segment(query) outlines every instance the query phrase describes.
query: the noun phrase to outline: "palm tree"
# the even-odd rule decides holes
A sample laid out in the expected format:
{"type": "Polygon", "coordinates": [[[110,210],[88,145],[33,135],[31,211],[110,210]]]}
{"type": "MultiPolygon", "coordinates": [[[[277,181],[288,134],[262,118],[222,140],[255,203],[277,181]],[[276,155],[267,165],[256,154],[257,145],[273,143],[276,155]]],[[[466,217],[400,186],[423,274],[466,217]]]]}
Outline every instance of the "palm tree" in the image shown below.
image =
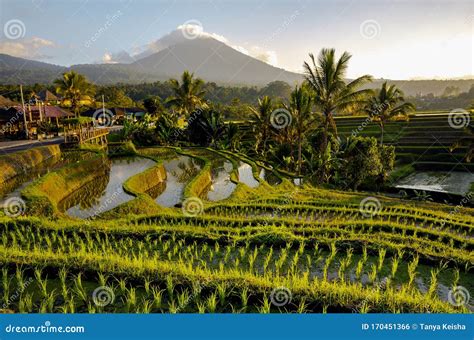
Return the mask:
{"type": "Polygon", "coordinates": [[[274,107],[271,97],[265,96],[258,99],[258,103],[257,108],[249,107],[256,121],[255,127],[257,136],[256,137],[256,142],[255,149],[257,153],[261,146],[262,148],[262,155],[265,155],[267,147],[267,143],[270,136],[271,129],[270,122],[270,117],[274,107]]]}
{"type": "Polygon", "coordinates": [[[336,112],[345,111],[356,106],[364,104],[367,97],[372,93],[372,89],[357,90],[360,86],[372,80],[371,76],[365,75],[346,83],[346,72],[351,55],[345,51],[340,58],[336,60],[334,49],[322,49],[316,62],[314,55],[310,53],[311,65],[304,61],[305,77],[314,92],[314,102],[319,107],[323,114],[325,119],[324,121],[323,138],[321,145],[321,153],[325,153],[328,143],[328,135],[331,130],[337,137],[337,129],[333,117],[336,112]]]}
{"type": "Polygon", "coordinates": [[[167,100],[166,103],[177,108],[180,114],[184,115],[187,117],[198,107],[207,108],[207,105],[203,97],[205,93],[202,89],[204,82],[202,79],[198,78],[194,79],[194,74],[185,71],[181,77],[181,81],[174,79],[170,79],[170,82],[174,95],[167,100]]]}
{"type": "Polygon", "coordinates": [[[74,71],[70,71],[63,74],[61,78],[54,80],[54,84],[56,88],[56,94],[62,95],[63,99],[70,100],[72,109],[77,117],[78,115],[78,110],[81,104],[81,100],[87,99],[94,94],[94,87],[87,80],[84,76],[74,71]]]}
{"type": "Polygon", "coordinates": [[[299,87],[297,85],[290,95],[290,102],[287,108],[291,115],[295,127],[298,146],[298,176],[301,176],[302,164],[302,151],[303,137],[306,132],[312,128],[315,121],[312,116],[312,101],[313,99],[306,83],[299,87]]]}
{"type": "Polygon", "coordinates": [[[406,116],[411,111],[415,110],[414,104],[405,101],[403,92],[394,85],[389,85],[385,81],[381,88],[376,91],[373,96],[369,98],[368,102],[365,108],[366,113],[371,117],[373,121],[377,121],[381,129],[381,133],[380,144],[383,145],[384,131],[384,127],[387,121],[389,121],[397,116],[406,116]],[[399,105],[397,104],[401,102],[405,102],[399,105]]]}

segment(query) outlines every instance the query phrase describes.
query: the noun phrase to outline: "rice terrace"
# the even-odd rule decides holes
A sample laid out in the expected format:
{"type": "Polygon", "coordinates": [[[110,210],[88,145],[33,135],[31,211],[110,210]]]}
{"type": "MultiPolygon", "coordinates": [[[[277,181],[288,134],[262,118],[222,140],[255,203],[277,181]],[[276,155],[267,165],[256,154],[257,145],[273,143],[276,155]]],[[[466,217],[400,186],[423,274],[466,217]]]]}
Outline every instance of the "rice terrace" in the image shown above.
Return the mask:
{"type": "MultiPolygon", "coordinates": [[[[133,81],[136,69],[123,64],[109,64],[110,84],[93,77],[104,64],[77,65],[67,69],[32,69],[17,77],[1,74],[0,96],[0,313],[472,313],[474,309],[474,163],[474,81],[455,94],[421,97],[410,90],[411,85],[365,75],[350,78],[351,53],[325,47],[301,59],[304,70],[295,81],[277,80],[256,86],[224,85],[219,80],[211,81],[191,67],[170,78],[133,81]],[[116,80],[114,71],[128,79],[116,80]]],[[[198,51],[221,42],[200,34],[193,25],[180,30],[197,36],[176,44],[176,54],[193,47],[198,51]]],[[[0,54],[6,65],[13,65],[16,57],[0,54]]],[[[270,72],[269,65],[256,60],[254,64],[270,72]]]]}

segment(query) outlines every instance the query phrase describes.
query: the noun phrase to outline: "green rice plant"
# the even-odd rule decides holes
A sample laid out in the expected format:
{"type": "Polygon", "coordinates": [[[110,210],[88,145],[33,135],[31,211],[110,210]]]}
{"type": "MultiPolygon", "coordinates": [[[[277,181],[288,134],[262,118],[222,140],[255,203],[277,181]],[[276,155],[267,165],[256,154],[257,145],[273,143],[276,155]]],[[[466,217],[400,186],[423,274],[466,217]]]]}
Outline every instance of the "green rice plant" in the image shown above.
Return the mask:
{"type": "Polygon", "coordinates": [[[184,289],[182,292],[177,295],[178,305],[179,308],[181,309],[185,308],[188,304],[190,299],[190,295],[187,289],[184,289]]]}
{"type": "Polygon", "coordinates": [[[305,297],[303,297],[299,302],[298,304],[297,313],[302,314],[302,313],[306,313],[308,306],[307,302],[305,297]]]}
{"type": "Polygon", "coordinates": [[[386,254],[386,250],[385,248],[381,248],[379,249],[378,258],[378,270],[379,272],[382,268],[386,254]]]}
{"type": "Polygon", "coordinates": [[[152,287],[151,290],[153,297],[153,303],[155,307],[155,308],[160,309],[162,308],[163,296],[163,290],[161,290],[157,287],[152,287]]]}
{"type": "Polygon", "coordinates": [[[200,301],[196,301],[196,306],[198,310],[199,315],[200,314],[204,314],[206,310],[206,305],[205,303],[200,301]]]}
{"type": "Polygon", "coordinates": [[[438,286],[438,276],[441,270],[441,268],[437,268],[435,269],[431,269],[430,274],[431,272],[431,275],[430,286],[429,286],[427,294],[432,297],[434,297],[435,294],[438,286]]]}
{"type": "Polygon", "coordinates": [[[214,291],[206,300],[206,307],[210,314],[211,313],[215,313],[217,308],[217,295],[214,291]]]}
{"type": "Polygon", "coordinates": [[[244,287],[240,292],[240,296],[242,307],[242,309],[245,311],[247,309],[248,305],[248,301],[250,296],[248,287],[244,287]]]}
{"type": "Polygon", "coordinates": [[[171,275],[167,275],[166,278],[166,285],[168,296],[171,298],[169,299],[173,299],[174,295],[174,291],[175,287],[174,283],[173,278],[171,275]]]}
{"type": "Polygon", "coordinates": [[[362,314],[367,314],[369,312],[370,308],[370,307],[367,301],[364,300],[361,305],[359,309],[359,312],[362,314]]]}
{"type": "Polygon", "coordinates": [[[224,306],[227,295],[227,286],[226,282],[222,281],[224,282],[219,282],[216,287],[217,293],[218,293],[219,301],[220,306],[224,306]]]}
{"type": "Polygon", "coordinates": [[[268,297],[266,293],[265,293],[263,297],[262,305],[261,305],[257,307],[259,313],[264,314],[269,314],[271,311],[271,304],[268,297]]]}
{"type": "Polygon", "coordinates": [[[8,305],[9,303],[9,299],[10,293],[9,295],[10,287],[10,281],[9,277],[8,268],[4,267],[3,269],[2,267],[2,279],[3,301],[5,305],[8,305]]]}
{"type": "Polygon", "coordinates": [[[391,273],[391,277],[394,278],[397,272],[399,264],[400,259],[399,255],[397,255],[392,258],[391,273]]]}
{"type": "Polygon", "coordinates": [[[357,279],[360,279],[362,274],[365,262],[362,257],[358,262],[356,268],[355,274],[357,279]]]}
{"type": "Polygon", "coordinates": [[[17,266],[15,272],[15,276],[18,288],[21,290],[25,287],[24,272],[24,270],[20,267],[22,266],[17,266]]]}
{"type": "Polygon", "coordinates": [[[33,294],[25,293],[27,294],[22,294],[19,299],[18,308],[19,313],[32,313],[33,311],[33,294]]]}
{"type": "Polygon", "coordinates": [[[43,298],[46,298],[48,295],[48,280],[46,276],[43,280],[42,275],[42,269],[38,267],[37,266],[34,270],[34,273],[38,287],[39,287],[43,298]]]}
{"type": "Polygon", "coordinates": [[[378,268],[376,264],[372,264],[371,266],[371,270],[368,274],[369,282],[374,283],[377,277],[377,268],[378,268]]]}
{"type": "Polygon", "coordinates": [[[143,299],[141,305],[142,307],[140,312],[144,314],[148,314],[151,313],[153,305],[154,304],[147,299],[143,299]]]}
{"type": "Polygon", "coordinates": [[[408,265],[408,272],[409,278],[408,287],[413,287],[413,283],[417,274],[416,268],[417,270],[419,260],[419,256],[417,254],[413,259],[408,265]]]}
{"type": "Polygon", "coordinates": [[[88,298],[87,292],[85,290],[83,286],[82,279],[82,274],[81,272],[77,274],[74,280],[74,288],[73,290],[75,294],[83,303],[87,304],[88,298]]]}

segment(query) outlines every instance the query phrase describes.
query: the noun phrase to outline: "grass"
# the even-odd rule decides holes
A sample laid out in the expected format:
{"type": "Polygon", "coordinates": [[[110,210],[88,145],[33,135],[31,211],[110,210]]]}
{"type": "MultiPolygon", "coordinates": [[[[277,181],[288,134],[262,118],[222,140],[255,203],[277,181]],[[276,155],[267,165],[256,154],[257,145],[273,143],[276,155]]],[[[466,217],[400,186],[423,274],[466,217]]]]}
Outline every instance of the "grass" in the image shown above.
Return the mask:
{"type": "MultiPolygon", "coordinates": [[[[156,166],[132,177],[123,184],[124,190],[134,195],[134,199],[90,221],[72,220],[57,213],[45,218],[33,210],[35,216],[0,217],[1,300],[8,303],[4,309],[17,312],[88,313],[120,312],[127,313],[195,313],[354,312],[397,312],[469,313],[467,306],[452,306],[440,292],[440,286],[453,287],[461,285],[473,290],[474,242],[472,238],[474,226],[473,209],[462,207],[453,215],[452,207],[442,204],[406,201],[370,194],[379,200],[381,208],[374,216],[367,217],[360,211],[359,202],[369,194],[323,189],[307,185],[296,187],[284,179],[280,185],[271,186],[260,178],[258,188],[249,188],[239,182],[235,170],[240,161],[249,162],[257,179],[259,165],[240,154],[194,148],[149,148],[137,150],[139,154],[157,160],[156,166]],[[203,161],[201,171],[186,185],[184,197],[199,197],[209,184],[212,160],[217,156],[227,158],[235,166],[231,178],[238,187],[228,199],[218,202],[203,201],[203,211],[197,216],[185,216],[180,208],[161,208],[146,192],[167,177],[161,161],[177,153],[203,161]],[[277,307],[271,301],[272,292],[283,286],[292,294],[291,303],[277,307]],[[113,303],[98,305],[92,297],[97,287],[107,287],[114,295],[113,303]],[[21,294],[15,294],[19,287],[25,287],[21,294]]],[[[60,198],[96,171],[100,155],[84,164],[80,162],[46,175],[23,191],[29,202],[47,200],[53,212],[60,198]]],[[[414,171],[408,166],[399,173],[414,171]]]]}

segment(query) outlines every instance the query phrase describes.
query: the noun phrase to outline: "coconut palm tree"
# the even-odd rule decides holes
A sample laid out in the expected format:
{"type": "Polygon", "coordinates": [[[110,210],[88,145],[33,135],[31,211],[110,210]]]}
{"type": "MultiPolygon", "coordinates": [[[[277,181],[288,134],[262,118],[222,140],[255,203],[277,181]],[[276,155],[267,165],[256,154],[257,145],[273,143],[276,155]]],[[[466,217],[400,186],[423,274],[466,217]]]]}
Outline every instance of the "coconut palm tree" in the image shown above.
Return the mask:
{"type": "Polygon", "coordinates": [[[270,97],[266,96],[258,99],[258,104],[256,108],[250,107],[252,113],[255,120],[255,124],[256,140],[255,149],[258,153],[259,149],[261,149],[261,154],[265,156],[267,149],[267,144],[270,137],[271,129],[270,120],[271,114],[274,110],[274,106],[270,97]]]}
{"type": "Polygon", "coordinates": [[[306,83],[299,87],[297,85],[294,90],[291,92],[289,105],[286,106],[291,115],[296,134],[298,146],[298,175],[301,176],[302,164],[302,147],[304,135],[312,128],[314,127],[315,120],[312,111],[312,101],[313,99],[307,84],[306,83]]]}
{"type": "Polygon", "coordinates": [[[328,143],[328,134],[332,131],[337,137],[337,129],[333,117],[336,112],[345,111],[359,105],[362,106],[372,91],[367,89],[358,90],[360,86],[372,80],[371,76],[365,75],[346,83],[346,72],[351,55],[345,51],[337,61],[334,49],[322,49],[316,62],[314,55],[310,53],[311,64],[304,62],[305,78],[314,92],[314,101],[324,116],[323,137],[320,147],[321,153],[325,153],[328,143]]]}
{"type": "Polygon", "coordinates": [[[381,131],[380,144],[383,145],[384,133],[384,129],[386,122],[391,120],[397,116],[406,116],[407,114],[415,109],[414,104],[405,101],[403,92],[394,85],[389,85],[385,81],[381,88],[376,91],[373,96],[370,97],[364,110],[371,118],[379,124],[381,131]]]}
{"type": "Polygon", "coordinates": [[[207,105],[203,97],[205,93],[202,89],[204,82],[201,78],[194,78],[194,74],[186,71],[181,75],[181,81],[174,79],[170,79],[170,84],[175,95],[167,99],[166,103],[177,108],[179,113],[187,117],[199,107],[203,108],[207,108],[207,105]]]}
{"type": "Polygon", "coordinates": [[[54,80],[55,89],[57,94],[61,95],[65,99],[71,101],[71,108],[78,117],[78,110],[81,104],[81,100],[89,99],[93,95],[95,90],[92,84],[90,84],[84,76],[74,71],[63,73],[62,77],[54,80]]]}

